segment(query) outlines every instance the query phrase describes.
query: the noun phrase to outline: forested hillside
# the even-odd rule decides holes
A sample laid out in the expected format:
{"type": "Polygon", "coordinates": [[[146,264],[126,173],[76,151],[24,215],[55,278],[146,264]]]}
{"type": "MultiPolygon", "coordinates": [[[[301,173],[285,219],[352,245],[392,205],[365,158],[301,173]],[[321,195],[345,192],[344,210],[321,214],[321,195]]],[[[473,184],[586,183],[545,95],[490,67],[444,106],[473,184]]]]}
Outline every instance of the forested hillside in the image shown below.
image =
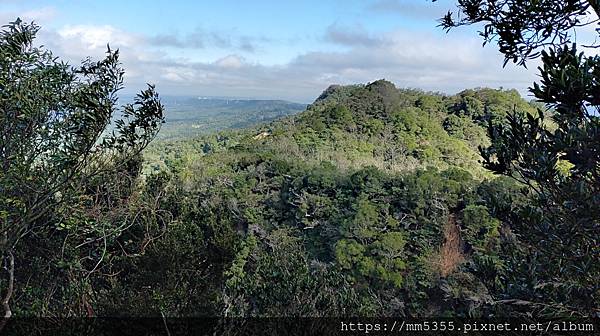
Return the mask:
{"type": "Polygon", "coordinates": [[[129,191],[109,190],[111,202],[134,201],[122,208],[113,205],[109,212],[82,210],[62,220],[47,238],[64,247],[62,255],[50,255],[34,248],[21,257],[38,262],[21,270],[20,277],[30,279],[20,290],[19,311],[23,314],[84,314],[145,316],[163,313],[172,316],[220,315],[233,316],[328,316],[351,315],[449,316],[479,316],[495,309],[494,299],[516,289],[506,286],[508,279],[518,276],[519,244],[510,224],[526,206],[526,196],[519,192],[520,186],[508,178],[496,178],[481,167],[477,147],[489,144],[484,127],[489,122],[500,122],[510,110],[536,111],[514,91],[487,89],[465,90],[454,97],[397,88],[383,79],[366,85],[331,86],[304,113],[252,129],[224,132],[173,142],[155,142],[146,152],[147,162],[143,182],[129,191]],[[68,238],[71,230],[87,230],[79,224],[91,221],[98,223],[122,222],[130,228],[109,239],[96,238],[71,246],[68,238]],[[103,261],[90,273],[78,272],[87,258],[94,265],[94,255],[85,256],[93,244],[103,247],[103,261]]]}
{"type": "Polygon", "coordinates": [[[147,152],[147,157],[154,164],[180,162],[237,145],[251,148],[255,146],[317,165],[324,161],[332,162],[341,171],[370,166],[395,172],[410,171],[432,165],[442,169],[451,166],[463,167],[479,177],[486,174],[480,163],[478,147],[490,145],[485,130],[489,121],[502,120],[507,112],[517,108],[525,113],[536,113],[533,105],[525,102],[515,90],[502,90],[486,89],[466,90],[454,96],[448,96],[409,89],[396,89],[392,83],[382,80],[367,85],[341,86],[331,86],[302,114],[249,130],[222,132],[171,143],[155,142],[147,152]]]}

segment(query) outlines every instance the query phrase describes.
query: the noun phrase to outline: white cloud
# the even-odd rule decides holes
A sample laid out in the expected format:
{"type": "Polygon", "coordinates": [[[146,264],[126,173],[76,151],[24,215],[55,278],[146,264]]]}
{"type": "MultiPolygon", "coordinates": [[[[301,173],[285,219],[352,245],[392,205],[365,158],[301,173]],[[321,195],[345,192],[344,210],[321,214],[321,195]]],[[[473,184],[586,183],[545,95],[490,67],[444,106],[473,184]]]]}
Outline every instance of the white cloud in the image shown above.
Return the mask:
{"type": "Polygon", "coordinates": [[[269,39],[262,37],[249,36],[241,34],[234,30],[226,31],[213,31],[204,29],[198,27],[190,33],[186,34],[170,33],[162,33],[157,35],[151,36],[147,39],[148,43],[156,47],[166,47],[182,49],[198,49],[215,48],[219,49],[240,51],[248,53],[253,53],[264,43],[269,41],[269,39]]]}
{"type": "Polygon", "coordinates": [[[4,11],[0,11],[0,26],[14,21],[18,18],[22,19],[25,22],[30,22],[34,21],[38,24],[42,25],[49,22],[57,16],[57,10],[53,7],[42,7],[42,8],[30,10],[22,12],[4,11]]]}
{"type": "Polygon", "coordinates": [[[239,56],[235,55],[229,55],[227,56],[217,60],[214,64],[222,68],[231,69],[238,69],[242,67],[244,62],[244,59],[239,56]]]}
{"type": "Polygon", "coordinates": [[[164,67],[160,69],[162,73],[161,78],[167,80],[167,81],[180,82],[194,81],[196,78],[196,74],[193,68],[181,66],[177,66],[175,67],[164,67]]]}
{"type": "Polygon", "coordinates": [[[109,43],[123,47],[131,47],[140,43],[141,39],[132,34],[126,33],[114,27],[107,25],[100,26],[86,25],[77,25],[75,26],[66,26],[58,31],[60,37],[65,40],[74,40],[81,45],[85,46],[89,50],[94,50],[100,48],[105,49],[109,43]]]}

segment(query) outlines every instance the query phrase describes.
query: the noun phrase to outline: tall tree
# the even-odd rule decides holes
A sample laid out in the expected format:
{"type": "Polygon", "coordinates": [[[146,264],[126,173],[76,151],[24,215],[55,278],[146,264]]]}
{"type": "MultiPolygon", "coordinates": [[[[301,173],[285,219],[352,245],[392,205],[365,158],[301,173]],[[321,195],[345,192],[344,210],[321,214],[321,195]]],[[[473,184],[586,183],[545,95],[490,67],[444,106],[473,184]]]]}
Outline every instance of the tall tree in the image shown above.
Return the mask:
{"type": "Polygon", "coordinates": [[[0,31],[0,166],[0,251],[3,267],[8,274],[2,282],[4,284],[2,302],[6,319],[11,316],[10,301],[14,285],[15,251],[20,248],[19,242],[27,236],[52,225],[52,215],[91,179],[107,172],[125,169],[157,134],[163,121],[163,107],[153,86],[137,95],[133,103],[118,108],[117,92],[123,87],[123,71],[118,60],[119,52],[109,48],[104,59],[97,62],[88,59],[77,67],[58,61],[51,52],[33,44],[39,27],[33,23],[27,24],[18,19],[0,31]]]}
{"type": "Polygon", "coordinates": [[[458,15],[449,12],[441,21],[441,26],[448,29],[464,25],[484,23],[480,34],[486,43],[496,41],[505,57],[505,65],[509,60],[524,66],[529,59],[540,57],[543,65],[539,68],[541,82],[529,89],[535,98],[553,110],[552,117],[557,129],[549,131],[542,110],[535,116],[515,111],[503,123],[490,123],[488,131],[492,142],[490,147],[481,149],[485,166],[496,173],[511,176],[526,184],[537,196],[532,206],[522,210],[522,221],[513,227],[519,237],[525,252],[522,260],[515,262],[511,290],[505,294],[507,299],[518,299],[541,312],[590,315],[600,316],[600,197],[600,56],[587,57],[577,51],[577,45],[570,46],[572,36],[578,27],[596,22],[599,6],[598,1],[564,0],[458,0],[458,15]]]}

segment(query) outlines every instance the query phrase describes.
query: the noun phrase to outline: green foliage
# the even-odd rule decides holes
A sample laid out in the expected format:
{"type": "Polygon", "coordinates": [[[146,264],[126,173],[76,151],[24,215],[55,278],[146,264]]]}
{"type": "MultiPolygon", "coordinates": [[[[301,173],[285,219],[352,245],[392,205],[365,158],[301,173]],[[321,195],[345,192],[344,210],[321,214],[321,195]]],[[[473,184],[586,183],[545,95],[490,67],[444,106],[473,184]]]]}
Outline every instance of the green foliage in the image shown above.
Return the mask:
{"type": "MultiPolygon", "coordinates": [[[[5,27],[0,34],[0,159],[2,167],[0,175],[0,253],[8,275],[2,282],[2,288],[6,290],[7,300],[11,299],[15,277],[13,264],[28,263],[31,256],[56,263],[60,271],[68,273],[71,280],[55,295],[68,297],[74,295],[86,297],[89,274],[96,272],[104,261],[112,256],[109,248],[128,225],[119,212],[126,211],[129,201],[135,200],[135,181],[141,169],[140,153],[156,135],[163,120],[163,108],[153,86],[137,95],[132,104],[117,108],[117,93],[122,87],[124,73],[118,61],[119,53],[108,48],[105,59],[97,62],[88,59],[78,68],[59,61],[50,51],[34,45],[35,37],[40,28],[34,24],[26,24],[18,19],[5,27]],[[112,132],[104,134],[111,120],[119,115],[112,132]],[[55,241],[43,243],[44,239],[53,236],[64,241],[62,247],[55,241]]],[[[12,313],[5,305],[7,317],[12,313]]],[[[65,307],[65,314],[73,307],[65,307]]],[[[48,306],[38,303],[38,307],[48,306]]]]}
{"type": "MultiPolygon", "coordinates": [[[[156,123],[145,119],[161,106],[151,90],[121,112],[124,122],[116,122],[104,141],[86,133],[85,129],[74,131],[98,145],[98,153],[85,158],[83,173],[49,199],[53,208],[35,221],[37,233],[22,238],[24,248],[15,252],[17,260],[31,260],[31,266],[17,265],[17,279],[32,279],[16,288],[15,312],[22,315],[91,316],[261,316],[348,316],[477,317],[505,312],[492,303],[501,299],[564,298],[571,306],[593,308],[592,278],[583,277],[595,274],[594,257],[582,254],[574,261],[547,253],[551,247],[566,256],[566,249],[557,245],[561,237],[573,237],[570,248],[594,252],[593,237],[568,231],[568,226],[550,226],[552,215],[557,214],[574,228],[592,223],[596,171],[588,166],[596,162],[585,155],[576,162],[575,155],[595,150],[584,134],[593,127],[563,119],[561,110],[570,106],[566,100],[553,105],[555,112],[542,113],[543,117],[557,113],[555,132],[541,132],[548,123],[536,124],[535,104],[526,103],[515,90],[473,89],[452,96],[395,88],[391,82],[381,80],[364,85],[330,87],[302,113],[245,130],[232,130],[175,141],[160,141],[145,149],[143,160],[137,150],[149,142],[156,123]],[[481,152],[488,165],[498,164],[497,172],[519,175],[527,165],[538,165],[529,173],[554,177],[553,181],[492,176],[480,166],[477,148],[491,145],[490,150],[481,152]],[[509,138],[521,150],[532,144],[532,150],[562,150],[557,160],[539,161],[535,153],[507,152],[509,138]],[[592,196],[576,204],[566,202],[572,195],[592,196]],[[561,263],[556,270],[544,270],[551,258],[561,263]],[[489,140],[483,132],[485,125],[498,130],[489,140]],[[563,137],[562,147],[550,144],[549,137],[563,137]],[[555,198],[533,197],[542,188],[555,198]],[[557,173],[545,175],[541,163],[557,173]],[[523,119],[511,116],[514,110],[522,111],[523,119]],[[553,283],[552,279],[566,279],[562,284],[553,283]],[[503,122],[508,115],[516,124],[503,122]],[[98,168],[110,168],[88,176],[98,168]],[[558,271],[569,270],[568,278],[558,271]],[[575,209],[573,215],[561,209],[575,209]]],[[[28,210],[27,198],[11,196],[1,198],[0,219],[7,223],[28,210]]],[[[555,66],[538,90],[549,99],[571,86],[551,84],[585,68],[572,67],[563,75],[555,66]]],[[[64,102],[78,102],[75,116],[95,93],[81,80],[82,94],[70,96],[64,102]]],[[[107,120],[94,124],[94,113],[82,113],[73,124],[109,125],[107,120]]],[[[105,63],[86,66],[89,77],[103,72],[114,58],[105,63]]],[[[1,175],[2,187],[10,191],[8,175],[1,175]]],[[[596,71],[589,70],[591,82],[596,71]]]]}
{"type": "Polygon", "coordinates": [[[553,118],[558,128],[552,132],[546,128],[542,111],[537,116],[516,114],[508,115],[507,124],[491,125],[489,130],[492,138],[492,146],[482,151],[486,166],[497,172],[514,176],[532,189],[537,197],[536,215],[524,212],[521,223],[516,223],[515,230],[523,236],[523,240],[536,247],[538,260],[544,260],[549,263],[560,263],[567,272],[559,275],[550,269],[539,273],[541,283],[560,277],[560,282],[578,289],[559,289],[546,299],[552,302],[575,301],[574,305],[589,309],[595,307],[593,303],[579,303],[578,295],[596,297],[599,290],[588,280],[600,271],[595,266],[597,259],[593,252],[573,255],[574,251],[594,251],[598,245],[598,223],[600,202],[596,196],[600,193],[598,175],[598,137],[600,126],[599,118],[590,110],[596,105],[595,91],[597,58],[585,58],[573,48],[564,47],[557,52],[543,53],[542,59],[543,63],[541,85],[536,83],[532,89],[536,98],[555,109],[553,118]],[[571,237],[567,242],[563,237],[571,237]]]}
{"type": "MultiPolygon", "coordinates": [[[[600,7],[596,1],[459,1],[459,13],[465,15],[456,21],[450,12],[441,22],[445,28],[484,22],[482,36],[487,43],[496,38],[507,63],[510,59],[523,65],[527,59],[541,57],[540,81],[530,88],[538,103],[529,105],[538,110],[534,114],[526,108],[515,106],[515,111],[499,122],[489,122],[488,129],[492,146],[481,148],[485,166],[496,173],[512,177],[527,187],[523,189],[532,200],[529,204],[517,203],[518,217],[503,215],[511,224],[505,235],[512,240],[512,249],[503,251],[510,259],[507,281],[513,285],[497,294],[513,299],[517,299],[534,312],[551,316],[562,315],[597,316],[600,309],[598,304],[600,293],[596,279],[600,276],[599,261],[600,214],[599,149],[598,81],[600,58],[578,54],[576,44],[569,48],[570,34],[585,23],[589,14],[599,14],[600,7]]],[[[494,208],[508,200],[503,197],[494,199],[494,208]]],[[[491,265],[496,262],[488,257],[485,264],[491,265]]]]}
{"type": "Polygon", "coordinates": [[[476,250],[492,251],[497,243],[497,239],[499,238],[499,231],[500,221],[491,217],[488,210],[485,206],[477,205],[469,205],[463,211],[463,217],[462,222],[464,237],[465,241],[476,250]]]}
{"type": "MultiPolygon", "coordinates": [[[[249,275],[237,282],[226,281],[224,298],[224,316],[264,316],[269,317],[310,316],[314,317],[325,316],[335,316],[339,314],[357,314],[360,309],[366,309],[359,304],[360,299],[344,277],[330,266],[315,262],[309,263],[300,241],[289,230],[281,229],[272,232],[258,240],[261,246],[256,248],[251,252],[252,258],[252,264],[246,263],[245,272],[249,275]]],[[[246,250],[241,251],[245,256],[246,250]]]]}
{"type": "MultiPolygon", "coordinates": [[[[465,312],[472,296],[482,288],[499,289],[506,261],[498,256],[505,243],[496,235],[479,234],[504,207],[511,207],[514,190],[501,183],[480,180],[482,171],[476,166],[475,140],[465,141],[445,131],[443,122],[454,115],[454,98],[396,89],[389,83],[380,81],[368,86],[336,87],[301,114],[255,129],[222,132],[183,141],[154,143],[146,152],[145,184],[130,184],[140,199],[129,211],[147,207],[149,212],[141,212],[119,238],[108,243],[111,260],[76,287],[98,314],[111,314],[189,316],[208,315],[249,316],[405,315],[428,316],[448,305],[465,312]],[[455,271],[470,279],[469,285],[452,284],[457,296],[443,297],[436,254],[444,243],[444,229],[449,217],[464,218],[477,250],[465,244],[466,266],[455,271]],[[489,201],[496,198],[498,204],[481,213],[473,213],[489,201]],[[487,214],[485,224],[477,222],[482,214],[487,214]],[[412,162],[413,167],[392,168],[412,162]],[[122,245],[126,254],[117,253],[122,245]]],[[[65,216],[65,228],[81,227],[85,217],[65,216]]],[[[24,303],[42,310],[52,309],[30,296],[24,303]]],[[[464,129],[478,129],[478,121],[463,115],[464,129]]],[[[77,292],[65,292],[62,300],[77,292]]],[[[31,288],[42,288],[46,280],[31,288]]]]}
{"type": "Polygon", "coordinates": [[[0,98],[1,117],[3,143],[1,157],[3,168],[0,182],[3,187],[3,196],[0,205],[6,219],[2,223],[2,231],[6,238],[0,247],[2,253],[12,249],[20,237],[32,231],[41,217],[49,214],[56,206],[68,200],[73,190],[106,169],[122,169],[149,143],[159,130],[162,119],[162,107],[153,87],[141,93],[132,104],[124,106],[121,119],[116,121],[116,132],[103,138],[102,134],[116,111],[116,93],[122,86],[123,71],[119,67],[117,51],[108,50],[106,59],[98,62],[87,61],[79,68],[75,69],[64,63],[58,63],[50,52],[33,46],[33,41],[39,28],[34,25],[27,25],[18,20],[6,28],[0,35],[0,83],[3,88],[0,98]],[[20,210],[14,211],[16,204],[20,210]]]}
{"type": "Polygon", "coordinates": [[[350,270],[363,259],[363,254],[365,250],[364,246],[360,244],[354,240],[341,240],[336,244],[335,251],[336,259],[342,268],[350,270]]]}

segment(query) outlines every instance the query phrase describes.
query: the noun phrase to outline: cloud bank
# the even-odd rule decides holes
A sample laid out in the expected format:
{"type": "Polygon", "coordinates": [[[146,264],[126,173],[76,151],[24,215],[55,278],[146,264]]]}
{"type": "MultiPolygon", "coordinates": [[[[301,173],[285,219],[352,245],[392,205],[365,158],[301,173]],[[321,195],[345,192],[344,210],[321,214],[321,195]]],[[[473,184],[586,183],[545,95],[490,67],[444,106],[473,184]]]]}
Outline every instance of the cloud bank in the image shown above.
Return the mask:
{"type": "MultiPolygon", "coordinates": [[[[126,73],[127,91],[133,92],[143,88],[146,83],[155,83],[161,93],[170,95],[237,96],[286,99],[302,102],[311,102],[329,84],[364,83],[384,78],[396,83],[400,87],[410,87],[449,93],[454,93],[465,88],[482,86],[516,88],[524,94],[535,78],[534,71],[514,68],[509,65],[502,70],[502,58],[494,48],[482,48],[477,36],[448,35],[398,29],[375,35],[360,25],[348,26],[333,24],[326,29],[320,39],[332,48],[307,50],[290,59],[284,64],[271,65],[248,61],[243,54],[257,52],[257,44],[266,49],[273,42],[263,37],[212,33],[205,30],[197,30],[189,34],[140,35],[108,25],[69,25],[56,29],[41,29],[38,42],[74,65],[89,56],[96,58],[103,57],[108,42],[112,48],[119,48],[126,73]],[[222,48],[223,54],[208,61],[198,61],[191,57],[179,57],[168,51],[174,49],[197,49],[199,53],[206,48],[222,48]]],[[[50,8],[29,14],[32,19],[51,20],[53,13],[50,8]]],[[[389,8],[399,3],[390,1],[380,1],[373,9],[389,8]]],[[[0,19],[7,17],[6,12],[0,19]]]]}

